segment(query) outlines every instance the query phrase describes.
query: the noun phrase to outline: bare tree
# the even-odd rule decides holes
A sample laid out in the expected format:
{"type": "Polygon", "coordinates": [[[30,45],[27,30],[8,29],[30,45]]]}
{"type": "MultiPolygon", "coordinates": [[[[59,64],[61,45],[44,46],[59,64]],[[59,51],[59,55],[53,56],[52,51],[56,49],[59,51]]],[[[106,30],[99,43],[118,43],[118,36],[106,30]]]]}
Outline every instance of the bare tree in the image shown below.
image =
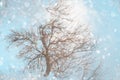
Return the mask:
{"type": "Polygon", "coordinates": [[[42,73],[43,72],[44,72],[44,76],[47,76],[51,73],[49,72],[54,73],[55,76],[58,77],[66,77],[72,74],[72,72],[75,72],[80,71],[81,73],[81,80],[83,80],[83,75],[85,78],[85,75],[90,67],[90,66],[92,63],[93,59],[92,54],[95,44],[94,40],[89,29],[86,25],[78,25],[75,30],[70,31],[67,28],[68,25],[65,25],[70,22],[71,24],[72,20],[63,16],[67,15],[65,16],[70,15],[66,12],[68,8],[68,6],[66,5],[64,5],[64,1],[60,0],[59,0],[57,4],[53,7],[51,8],[47,8],[48,12],[53,16],[50,20],[49,22],[48,22],[44,25],[37,26],[32,28],[28,30],[24,30],[18,31],[12,30],[8,37],[10,44],[11,46],[11,44],[17,47],[21,47],[20,48],[18,56],[21,58],[24,58],[27,63],[28,69],[37,70],[35,69],[40,69],[42,73]],[[65,23],[65,22],[68,22],[66,24],[65,23]]]}

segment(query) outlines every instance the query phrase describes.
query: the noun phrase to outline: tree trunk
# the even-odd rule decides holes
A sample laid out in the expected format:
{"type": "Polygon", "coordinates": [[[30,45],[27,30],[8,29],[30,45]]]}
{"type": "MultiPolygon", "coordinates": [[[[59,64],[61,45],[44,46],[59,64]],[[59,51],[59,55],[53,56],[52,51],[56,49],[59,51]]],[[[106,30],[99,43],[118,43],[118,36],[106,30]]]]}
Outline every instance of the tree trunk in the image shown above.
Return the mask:
{"type": "Polygon", "coordinates": [[[46,78],[49,74],[51,70],[50,57],[48,55],[45,57],[46,63],[46,70],[44,76],[46,76],[46,78]]]}

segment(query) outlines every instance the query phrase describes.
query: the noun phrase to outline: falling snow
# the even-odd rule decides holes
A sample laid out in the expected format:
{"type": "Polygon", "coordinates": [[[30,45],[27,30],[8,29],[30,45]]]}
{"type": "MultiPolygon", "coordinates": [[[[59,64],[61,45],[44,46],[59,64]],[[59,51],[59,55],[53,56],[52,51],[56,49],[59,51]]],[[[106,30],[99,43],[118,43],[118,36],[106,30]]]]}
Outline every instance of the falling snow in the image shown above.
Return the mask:
{"type": "MultiPolygon", "coordinates": [[[[100,80],[113,80],[112,78],[114,78],[114,80],[118,80],[120,79],[120,48],[120,22],[119,24],[120,18],[120,11],[119,6],[115,5],[111,5],[113,4],[111,3],[118,4],[117,0],[115,2],[111,2],[114,0],[108,0],[104,1],[96,0],[72,0],[70,1],[72,2],[68,1],[70,5],[72,10],[69,11],[69,14],[71,14],[71,16],[66,16],[75,19],[71,22],[73,26],[68,26],[68,29],[73,30],[77,23],[82,24],[82,25],[87,24],[87,28],[89,25],[92,32],[93,30],[93,34],[90,34],[94,37],[95,35],[95,39],[97,44],[95,48],[94,54],[97,55],[98,59],[102,62],[103,62],[103,71],[109,75],[105,74],[105,78],[100,80]],[[107,69],[108,70],[109,70],[114,73],[107,73],[107,69]],[[117,71],[119,68],[119,72],[117,71]],[[115,77],[114,75],[116,75],[116,79],[115,77]],[[71,5],[74,4],[76,5],[71,5]]],[[[0,79],[7,80],[41,80],[39,79],[48,80],[57,80],[56,77],[52,77],[50,76],[46,78],[40,75],[26,72],[27,73],[22,74],[24,63],[22,60],[18,60],[16,57],[16,54],[18,50],[17,46],[11,49],[13,50],[9,50],[7,47],[8,43],[6,40],[6,36],[10,31],[11,30],[20,30],[20,28],[27,29],[29,29],[29,26],[37,26],[46,22],[48,22],[51,17],[50,16],[47,12],[46,10],[47,6],[51,6],[56,2],[52,2],[54,0],[51,0],[51,2],[48,1],[50,0],[0,0],[0,48],[0,79]],[[20,73],[21,75],[18,74],[20,73]]],[[[68,80],[77,80],[77,79],[73,77],[68,80]]],[[[81,36],[81,38],[83,37],[85,36],[81,36]]]]}
{"type": "Polygon", "coordinates": [[[0,65],[4,64],[3,63],[3,57],[1,57],[0,60],[0,65]]]}

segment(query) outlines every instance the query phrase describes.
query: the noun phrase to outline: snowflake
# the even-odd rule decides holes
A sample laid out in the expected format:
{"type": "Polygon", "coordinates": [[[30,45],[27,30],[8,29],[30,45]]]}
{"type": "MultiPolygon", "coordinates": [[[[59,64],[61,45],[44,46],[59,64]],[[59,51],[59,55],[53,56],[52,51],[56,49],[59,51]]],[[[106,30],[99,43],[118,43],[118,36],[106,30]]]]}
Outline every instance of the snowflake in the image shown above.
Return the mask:
{"type": "Polygon", "coordinates": [[[102,59],[105,59],[105,55],[102,55],[102,59]]]}
{"type": "Polygon", "coordinates": [[[104,40],[101,38],[100,37],[99,42],[102,42],[104,40]]]}
{"type": "Polygon", "coordinates": [[[56,80],[56,78],[54,77],[52,77],[52,80],[56,80]]]}
{"type": "Polygon", "coordinates": [[[5,34],[0,33],[1,38],[0,36],[0,38],[3,39],[5,38],[5,34]]]}
{"type": "Polygon", "coordinates": [[[11,20],[8,20],[7,23],[10,24],[11,22],[11,20]]]}
{"type": "Polygon", "coordinates": [[[104,47],[104,51],[107,51],[109,49],[105,48],[104,47]]]}
{"type": "Polygon", "coordinates": [[[116,17],[116,14],[112,12],[111,15],[111,17],[116,17]]]}
{"type": "Polygon", "coordinates": [[[111,53],[106,54],[109,56],[111,56],[111,53]]]}
{"type": "Polygon", "coordinates": [[[1,1],[0,3],[0,7],[2,7],[3,6],[3,2],[1,1]]]}
{"type": "Polygon", "coordinates": [[[0,57],[0,65],[4,64],[3,63],[3,57],[0,57]]]}
{"type": "Polygon", "coordinates": [[[100,54],[100,50],[96,50],[96,53],[99,54],[100,54]]]}
{"type": "Polygon", "coordinates": [[[114,32],[117,32],[117,29],[115,27],[114,32]]]}
{"type": "Polygon", "coordinates": [[[92,0],[88,0],[91,8],[93,8],[93,4],[92,0]]]}

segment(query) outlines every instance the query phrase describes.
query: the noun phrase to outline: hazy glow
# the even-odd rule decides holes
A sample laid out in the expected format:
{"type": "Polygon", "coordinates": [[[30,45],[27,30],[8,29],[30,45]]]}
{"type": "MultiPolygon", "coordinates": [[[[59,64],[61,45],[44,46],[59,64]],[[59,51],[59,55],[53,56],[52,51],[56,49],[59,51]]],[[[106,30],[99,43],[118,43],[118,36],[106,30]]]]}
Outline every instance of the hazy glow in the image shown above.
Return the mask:
{"type": "Polygon", "coordinates": [[[68,4],[70,9],[68,11],[69,15],[67,17],[71,19],[72,21],[71,23],[70,21],[70,26],[68,22],[68,24],[65,24],[70,27],[67,28],[72,30],[76,28],[77,27],[78,29],[78,26],[86,24],[87,26],[89,23],[89,17],[90,17],[88,12],[89,10],[89,8],[85,5],[83,0],[67,0],[64,2],[67,6],[68,4]]]}

